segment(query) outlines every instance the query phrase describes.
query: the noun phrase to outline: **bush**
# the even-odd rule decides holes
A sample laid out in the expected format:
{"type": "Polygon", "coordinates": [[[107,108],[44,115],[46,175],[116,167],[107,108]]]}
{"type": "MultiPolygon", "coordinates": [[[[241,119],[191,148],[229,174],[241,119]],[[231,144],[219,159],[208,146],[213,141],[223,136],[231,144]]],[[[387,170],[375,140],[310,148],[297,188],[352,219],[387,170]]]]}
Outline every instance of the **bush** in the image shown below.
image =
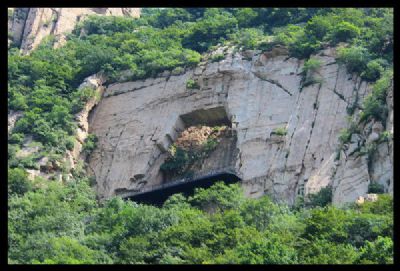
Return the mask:
{"type": "Polygon", "coordinates": [[[322,62],[318,59],[314,58],[309,58],[304,64],[303,69],[303,73],[307,74],[310,70],[311,73],[317,71],[321,66],[322,62]]]}
{"type": "Polygon", "coordinates": [[[286,127],[277,127],[279,128],[275,128],[272,132],[272,134],[274,134],[280,136],[285,136],[287,134],[287,130],[286,127]]]}
{"type": "Polygon", "coordinates": [[[384,69],[381,64],[381,61],[377,60],[373,60],[369,62],[368,61],[366,68],[366,70],[361,73],[361,77],[365,80],[370,81],[376,81],[380,77],[384,70],[384,69]]]}
{"type": "Polygon", "coordinates": [[[211,62],[218,62],[224,59],[225,58],[224,54],[220,53],[218,54],[214,54],[211,58],[211,62]]]}
{"type": "Polygon", "coordinates": [[[393,247],[393,242],[392,238],[379,236],[374,242],[367,241],[365,246],[361,248],[361,254],[358,260],[358,263],[365,264],[393,264],[393,256],[394,252],[393,247]]]}
{"type": "Polygon", "coordinates": [[[384,186],[381,184],[375,182],[371,182],[368,187],[368,193],[370,193],[383,194],[384,192],[384,186]]]}
{"type": "Polygon", "coordinates": [[[359,46],[351,46],[353,47],[345,48],[339,48],[338,51],[338,61],[346,65],[347,70],[351,73],[353,72],[360,73],[364,71],[366,67],[366,63],[368,62],[369,54],[366,48],[359,46]]]}
{"type": "Polygon", "coordinates": [[[360,34],[360,29],[356,26],[348,22],[343,21],[336,25],[333,29],[331,34],[332,36],[332,42],[335,44],[339,42],[343,42],[347,41],[356,37],[360,34]]]}
{"type": "Polygon", "coordinates": [[[189,79],[186,83],[186,87],[189,89],[200,89],[200,87],[198,83],[194,80],[193,79],[189,79]]]}
{"type": "Polygon", "coordinates": [[[351,137],[352,134],[359,133],[359,129],[357,123],[355,122],[350,118],[349,123],[349,127],[347,128],[342,129],[339,134],[339,141],[342,145],[347,143],[350,141],[351,137]]]}
{"type": "Polygon", "coordinates": [[[190,162],[190,157],[189,153],[181,148],[174,148],[174,147],[170,150],[171,156],[172,157],[167,158],[165,162],[160,166],[160,169],[165,172],[172,173],[180,174],[184,173],[184,171],[186,167],[190,162]]]}
{"type": "Polygon", "coordinates": [[[75,142],[75,138],[73,137],[69,137],[66,141],[65,145],[67,149],[68,150],[72,151],[74,148],[75,142]]]}
{"type": "Polygon", "coordinates": [[[8,143],[15,144],[21,144],[23,141],[25,137],[26,136],[22,133],[13,133],[10,137],[8,141],[10,142],[8,143]]]}
{"type": "Polygon", "coordinates": [[[96,147],[96,144],[98,140],[96,135],[92,134],[89,134],[87,138],[86,138],[84,143],[82,147],[82,149],[86,154],[90,154],[96,147]]]}
{"type": "Polygon", "coordinates": [[[331,203],[332,201],[332,187],[328,186],[329,187],[322,188],[318,193],[312,194],[308,194],[306,200],[305,199],[306,206],[314,208],[315,207],[323,207],[331,203]]]}
{"type": "Polygon", "coordinates": [[[32,190],[32,185],[30,181],[28,180],[28,176],[24,169],[16,168],[10,169],[9,167],[8,172],[8,194],[9,196],[16,195],[22,195],[31,190],[32,190]]]}

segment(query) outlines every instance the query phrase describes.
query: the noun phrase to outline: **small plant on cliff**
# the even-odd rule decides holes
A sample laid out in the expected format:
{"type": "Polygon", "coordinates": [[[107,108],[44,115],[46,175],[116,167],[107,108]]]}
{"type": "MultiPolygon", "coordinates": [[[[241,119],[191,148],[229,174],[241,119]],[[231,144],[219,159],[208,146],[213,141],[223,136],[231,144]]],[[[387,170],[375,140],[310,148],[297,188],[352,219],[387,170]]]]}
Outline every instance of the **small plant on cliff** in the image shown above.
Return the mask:
{"type": "Polygon", "coordinates": [[[275,128],[272,132],[272,134],[274,134],[280,136],[285,136],[287,134],[287,130],[286,127],[277,127],[279,128],[275,128]]]}
{"type": "Polygon", "coordinates": [[[360,122],[370,119],[372,117],[383,122],[384,123],[386,121],[388,110],[386,103],[386,98],[388,89],[392,86],[393,74],[393,70],[387,70],[382,76],[375,84],[373,87],[373,91],[366,97],[363,103],[363,109],[360,115],[360,122]]]}
{"type": "Polygon", "coordinates": [[[311,73],[317,71],[321,66],[322,62],[318,59],[311,57],[311,58],[307,60],[304,64],[303,69],[303,73],[306,74],[310,71],[311,73]]]}
{"type": "Polygon", "coordinates": [[[211,62],[218,62],[224,59],[225,58],[224,54],[220,53],[218,54],[216,54],[211,57],[211,62]]]}
{"type": "Polygon", "coordinates": [[[302,88],[315,84],[322,84],[323,80],[320,78],[316,78],[314,74],[315,74],[317,70],[321,67],[322,62],[319,60],[315,58],[311,58],[305,62],[303,68],[302,72],[303,76],[302,83],[302,88]]]}
{"type": "Polygon", "coordinates": [[[169,152],[170,153],[170,157],[166,159],[166,160],[160,167],[161,170],[165,172],[172,173],[180,174],[183,173],[187,165],[190,163],[191,157],[190,153],[187,151],[174,145],[172,145],[169,152]]]}
{"type": "Polygon", "coordinates": [[[200,87],[198,83],[194,80],[193,79],[189,79],[186,83],[186,87],[189,89],[200,89],[200,87]]]}
{"type": "Polygon", "coordinates": [[[347,128],[342,129],[339,134],[339,142],[343,145],[347,143],[351,140],[351,135],[360,132],[357,124],[350,116],[347,120],[349,123],[349,127],[347,128]]]}
{"type": "Polygon", "coordinates": [[[98,138],[93,134],[89,134],[87,138],[86,138],[84,143],[82,147],[84,153],[89,154],[96,148],[96,144],[98,140],[98,138]]]}

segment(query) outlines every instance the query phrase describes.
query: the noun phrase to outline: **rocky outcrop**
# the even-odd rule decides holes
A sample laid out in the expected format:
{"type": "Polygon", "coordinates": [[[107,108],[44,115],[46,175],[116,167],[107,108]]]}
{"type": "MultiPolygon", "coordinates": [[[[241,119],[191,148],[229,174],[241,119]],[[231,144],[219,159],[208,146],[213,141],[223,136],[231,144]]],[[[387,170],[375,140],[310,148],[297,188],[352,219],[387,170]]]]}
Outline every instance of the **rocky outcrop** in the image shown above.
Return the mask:
{"type": "Polygon", "coordinates": [[[10,110],[8,114],[8,134],[10,134],[10,133],[13,129],[17,120],[23,115],[23,112],[21,111],[16,111],[10,110]]]}
{"type": "MultiPolygon", "coordinates": [[[[82,153],[82,147],[84,142],[88,135],[90,113],[92,110],[98,103],[104,91],[103,83],[105,82],[105,77],[100,73],[88,77],[79,85],[78,89],[88,88],[93,90],[93,96],[85,104],[82,110],[74,116],[78,126],[74,143],[74,147],[72,151],[67,150],[65,156],[62,160],[68,172],[69,171],[75,168],[77,164],[80,160],[86,161],[86,155],[82,153]]],[[[47,179],[63,180],[63,175],[61,171],[61,167],[60,162],[54,161],[50,164],[49,158],[44,156],[37,163],[39,169],[31,169],[27,170],[28,176],[31,180],[38,176],[47,179]]],[[[40,155],[41,147],[42,147],[40,143],[34,142],[31,136],[26,136],[20,150],[16,153],[16,157],[21,158],[27,157],[33,155],[40,155]]],[[[9,133],[12,130],[16,120],[23,114],[18,111],[11,111],[8,116],[8,125],[9,133]]],[[[69,180],[70,175],[64,176],[69,180]]]]}
{"type": "MultiPolygon", "coordinates": [[[[348,126],[347,117],[348,108],[361,105],[364,98],[370,91],[370,86],[359,78],[347,73],[345,68],[335,63],[335,49],[327,49],[314,56],[323,63],[318,72],[323,82],[302,87],[302,73],[303,61],[288,56],[286,50],[281,49],[266,53],[258,51],[247,51],[245,56],[225,47],[214,53],[226,52],[226,58],[219,62],[203,62],[196,68],[179,75],[164,73],[158,77],[139,81],[112,84],[106,88],[103,98],[95,110],[89,126],[91,132],[99,137],[98,147],[92,154],[89,161],[91,172],[96,177],[98,194],[104,198],[115,195],[115,191],[140,190],[140,187],[160,184],[164,181],[160,166],[167,157],[167,148],[178,138],[179,134],[195,120],[199,122],[225,114],[236,134],[236,151],[230,152],[235,162],[234,170],[241,179],[246,195],[254,197],[269,193],[273,198],[293,204],[298,194],[316,192],[328,185],[333,186],[334,202],[354,202],[358,197],[367,193],[369,183],[392,168],[392,164],[385,162],[386,154],[382,153],[372,174],[366,156],[352,156],[348,153],[337,159],[338,139],[340,131],[348,126]],[[200,89],[188,89],[185,84],[190,78],[199,84],[200,89]],[[141,176],[140,183],[133,176],[141,176]],[[278,128],[285,133],[276,133],[278,128]]],[[[213,165],[208,163],[209,170],[213,170],[213,165]]]]}
{"type": "Polygon", "coordinates": [[[28,53],[39,45],[42,40],[50,35],[54,35],[54,46],[57,47],[65,43],[66,35],[72,31],[77,23],[82,20],[87,16],[93,14],[108,16],[121,16],[140,17],[140,8],[15,8],[11,23],[9,20],[9,35],[11,35],[13,42],[20,48],[23,53],[28,53]]]}

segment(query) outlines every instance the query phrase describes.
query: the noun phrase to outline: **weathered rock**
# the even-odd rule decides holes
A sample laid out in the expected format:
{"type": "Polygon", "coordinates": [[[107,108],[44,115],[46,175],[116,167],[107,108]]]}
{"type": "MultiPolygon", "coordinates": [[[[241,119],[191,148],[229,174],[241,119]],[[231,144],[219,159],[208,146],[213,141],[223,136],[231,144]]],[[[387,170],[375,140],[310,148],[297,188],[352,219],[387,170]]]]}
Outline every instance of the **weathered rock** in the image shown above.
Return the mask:
{"type": "Polygon", "coordinates": [[[65,43],[66,37],[67,34],[72,32],[76,24],[87,16],[93,14],[108,16],[121,16],[140,17],[140,8],[15,8],[11,25],[9,24],[9,31],[14,43],[19,46],[22,52],[28,53],[33,49],[37,47],[44,38],[53,35],[55,39],[54,46],[57,47],[65,43]]]}
{"type": "Polygon", "coordinates": [[[17,120],[23,115],[23,112],[19,111],[15,111],[11,110],[10,111],[8,115],[8,133],[10,133],[13,129],[17,120]]]}
{"type": "MultiPolygon", "coordinates": [[[[275,199],[293,203],[300,188],[305,186],[305,193],[314,193],[328,185],[333,185],[334,203],[354,202],[357,197],[366,193],[370,178],[366,157],[347,157],[343,151],[339,162],[335,160],[340,130],[347,127],[347,107],[354,97],[354,89],[362,89],[363,95],[370,92],[369,86],[356,78],[349,80],[345,68],[337,65],[334,58],[335,50],[328,48],[315,57],[323,62],[319,71],[324,83],[311,85],[300,91],[302,61],[288,57],[285,48],[278,48],[256,57],[251,61],[244,60],[240,54],[229,51],[225,59],[219,62],[203,64],[193,70],[169,79],[159,78],[114,84],[109,86],[90,123],[90,131],[99,137],[98,147],[90,157],[90,166],[97,181],[97,190],[101,197],[110,197],[118,191],[139,190],[144,187],[161,184],[164,180],[159,168],[168,155],[164,152],[178,137],[184,126],[188,127],[192,123],[184,123],[184,116],[198,110],[204,110],[196,118],[203,121],[214,115],[206,113],[213,108],[222,108],[237,134],[236,151],[231,153],[235,162],[234,170],[241,179],[246,195],[256,197],[266,193],[272,195],[275,199]],[[197,77],[201,90],[186,90],[186,81],[197,77]],[[287,127],[287,133],[283,136],[277,136],[270,132],[279,127],[287,127]],[[143,178],[135,182],[137,174],[143,178]]],[[[216,166],[205,161],[204,170],[212,171],[216,166]]],[[[361,141],[354,137],[354,141],[361,141]]]]}
{"type": "Polygon", "coordinates": [[[367,194],[365,198],[366,201],[374,202],[378,200],[378,195],[376,194],[367,194]]]}

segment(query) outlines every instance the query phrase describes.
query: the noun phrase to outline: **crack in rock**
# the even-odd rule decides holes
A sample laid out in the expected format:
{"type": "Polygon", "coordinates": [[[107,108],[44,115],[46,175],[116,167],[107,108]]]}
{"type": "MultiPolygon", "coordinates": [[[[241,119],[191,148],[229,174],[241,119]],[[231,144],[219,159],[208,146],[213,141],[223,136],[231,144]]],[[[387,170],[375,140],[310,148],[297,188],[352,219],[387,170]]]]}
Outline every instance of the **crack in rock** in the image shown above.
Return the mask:
{"type": "Polygon", "coordinates": [[[266,78],[260,74],[256,72],[252,72],[256,77],[264,81],[266,81],[277,86],[283,90],[284,91],[291,96],[294,95],[291,92],[281,85],[278,81],[271,79],[266,78]]]}

